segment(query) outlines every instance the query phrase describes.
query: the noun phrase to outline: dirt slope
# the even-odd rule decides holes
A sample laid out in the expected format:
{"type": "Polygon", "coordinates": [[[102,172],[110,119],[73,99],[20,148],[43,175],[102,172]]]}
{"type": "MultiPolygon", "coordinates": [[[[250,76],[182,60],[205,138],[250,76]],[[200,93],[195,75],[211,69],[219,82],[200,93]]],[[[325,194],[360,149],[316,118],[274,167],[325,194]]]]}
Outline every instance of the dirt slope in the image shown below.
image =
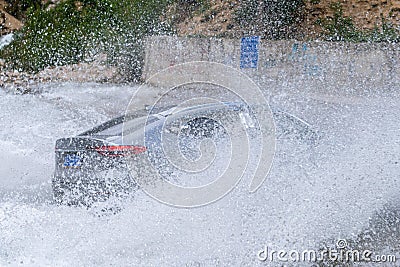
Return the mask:
{"type": "Polygon", "coordinates": [[[17,19],[5,11],[5,8],[7,4],[4,0],[0,0],[0,36],[11,32],[15,30],[17,30],[21,28],[23,24],[17,19]]]}
{"type": "MultiPolygon", "coordinates": [[[[316,25],[316,20],[330,18],[333,16],[334,11],[331,7],[333,3],[340,2],[342,5],[344,16],[352,18],[354,23],[358,28],[365,29],[371,29],[382,24],[382,18],[400,28],[400,0],[307,0],[302,21],[297,27],[300,36],[312,36],[322,30],[316,25]]],[[[189,15],[176,13],[174,15],[179,17],[177,30],[179,35],[219,36],[230,36],[241,35],[241,30],[237,25],[234,18],[235,10],[239,7],[238,1],[216,0],[211,0],[207,10],[203,12],[199,11],[193,13],[189,15]]]]}

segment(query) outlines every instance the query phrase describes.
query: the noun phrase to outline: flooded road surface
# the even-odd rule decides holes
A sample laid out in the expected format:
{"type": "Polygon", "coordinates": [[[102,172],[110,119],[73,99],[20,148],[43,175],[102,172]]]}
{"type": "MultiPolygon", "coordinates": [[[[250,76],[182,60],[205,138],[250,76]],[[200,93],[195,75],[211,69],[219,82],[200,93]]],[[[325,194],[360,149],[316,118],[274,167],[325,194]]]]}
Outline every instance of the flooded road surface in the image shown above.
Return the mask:
{"type": "Polygon", "coordinates": [[[400,186],[400,98],[388,96],[371,96],[353,100],[336,98],[328,102],[316,97],[278,95],[272,99],[273,104],[304,119],[317,128],[321,135],[321,142],[310,150],[303,145],[284,142],[278,143],[275,160],[270,175],[258,191],[252,194],[248,192],[248,181],[243,181],[229,194],[219,201],[201,208],[185,209],[166,206],[139,191],[128,201],[120,203],[122,210],[113,215],[102,214],[97,207],[89,209],[77,207],[58,206],[52,203],[51,178],[54,166],[54,143],[56,139],[77,134],[124,112],[136,87],[68,83],[47,85],[39,88],[37,94],[17,95],[0,91],[0,265],[23,266],[186,266],[281,266],[282,262],[261,262],[257,257],[257,252],[267,246],[272,249],[299,250],[318,249],[322,242],[342,238],[350,242],[372,229],[380,231],[380,235],[371,235],[370,246],[378,253],[394,247],[397,239],[388,237],[399,236],[397,213],[391,210],[387,219],[376,220],[376,213],[386,209],[389,204],[396,211],[400,186]],[[389,227],[377,227],[377,223],[389,227]]]}

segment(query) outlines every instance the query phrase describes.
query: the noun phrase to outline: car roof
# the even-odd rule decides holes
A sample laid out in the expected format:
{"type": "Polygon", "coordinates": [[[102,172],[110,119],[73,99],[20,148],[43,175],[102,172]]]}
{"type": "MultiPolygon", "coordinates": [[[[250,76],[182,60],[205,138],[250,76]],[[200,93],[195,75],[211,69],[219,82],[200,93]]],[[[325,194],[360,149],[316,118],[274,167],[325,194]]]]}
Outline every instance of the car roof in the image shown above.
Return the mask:
{"type": "MultiPolygon", "coordinates": [[[[244,108],[248,105],[240,102],[220,102],[218,103],[210,103],[185,107],[180,107],[176,105],[173,105],[161,107],[156,107],[152,106],[123,115],[110,120],[78,135],[79,136],[102,136],[113,135],[111,134],[100,134],[103,132],[115,126],[121,127],[122,123],[143,117],[147,116],[152,117],[151,121],[164,118],[168,116],[176,114],[180,112],[189,112],[193,110],[197,110],[217,108],[222,104],[226,107],[236,109],[244,108]]],[[[306,127],[314,131],[313,127],[307,122],[300,118],[294,115],[282,110],[275,107],[270,107],[273,113],[275,118],[280,117],[286,117],[293,121],[296,121],[306,127]]],[[[119,132],[116,135],[120,132],[122,133],[122,128],[116,128],[114,132],[119,132]]]]}

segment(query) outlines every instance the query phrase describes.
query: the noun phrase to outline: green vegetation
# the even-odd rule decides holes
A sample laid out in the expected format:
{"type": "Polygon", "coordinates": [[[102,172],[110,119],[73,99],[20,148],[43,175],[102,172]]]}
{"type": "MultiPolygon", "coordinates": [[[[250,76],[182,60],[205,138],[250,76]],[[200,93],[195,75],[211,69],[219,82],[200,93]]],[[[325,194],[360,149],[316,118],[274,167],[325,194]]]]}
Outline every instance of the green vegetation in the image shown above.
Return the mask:
{"type": "Polygon", "coordinates": [[[6,65],[13,69],[32,72],[38,71],[49,66],[54,66],[70,64],[92,59],[97,53],[106,53],[111,64],[118,64],[119,68],[127,74],[130,80],[138,80],[141,74],[141,68],[143,57],[143,49],[142,40],[145,35],[168,32],[170,28],[159,20],[169,2],[166,0],[159,1],[151,0],[64,0],[53,8],[28,8],[27,20],[22,30],[16,34],[16,39],[8,46],[0,52],[0,56],[6,60],[6,65]]]}
{"type": "Polygon", "coordinates": [[[382,22],[380,26],[376,26],[373,30],[362,30],[357,28],[350,17],[345,17],[343,13],[343,9],[340,2],[336,2],[331,4],[331,8],[334,12],[333,18],[322,20],[318,20],[317,22],[322,28],[324,32],[324,38],[331,41],[338,41],[361,42],[400,42],[400,31],[382,17],[382,22]]]}

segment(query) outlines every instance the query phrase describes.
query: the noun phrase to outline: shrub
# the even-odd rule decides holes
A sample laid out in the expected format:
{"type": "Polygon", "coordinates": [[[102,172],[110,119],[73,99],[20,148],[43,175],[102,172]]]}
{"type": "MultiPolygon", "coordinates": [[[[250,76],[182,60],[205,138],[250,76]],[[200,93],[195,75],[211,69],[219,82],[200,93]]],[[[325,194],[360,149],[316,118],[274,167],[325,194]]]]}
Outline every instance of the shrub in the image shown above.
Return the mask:
{"type": "Polygon", "coordinates": [[[333,18],[317,21],[322,27],[326,35],[327,39],[335,41],[357,41],[362,37],[362,33],[357,29],[353,23],[352,19],[349,17],[344,17],[343,10],[342,6],[340,2],[336,2],[331,4],[330,8],[334,11],[333,18]]]}
{"type": "Polygon", "coordinates": [[[158,19],[168,3],[168,0],[157,1],[153,0],[64,0],[51,9],[31,9],[27,15],[27,22],[11,44],[1,51],[1,57],[5,59],[8,68],[31,72],[36,72],[46,67],[70,64],[92,59],[93,56],[99,53],[106,53],[111,64],[118,64],[123,72],[127,72],[129,80],[137,80],[141,75],[142,56],[143,52],[142,38],[146,35],[158,32],[167,32],[169,28],[158,19]]]}
{"type": "Polygon", "coordinates": [[[353,22],[351,17],[344,17],[342,5],[339,1],[331,4],[331,9],[334,11],[333,18],[325,19],[321,19],[316,22],[322,27],[324,34],[324,38],[331,41],[338,41],[361,42],[400,42],[400,33],[392,24],[388,22],[382,17],[382,22],[380,26],[376,26],[373,30],[361,30],[356,27],[353,22]]]}

